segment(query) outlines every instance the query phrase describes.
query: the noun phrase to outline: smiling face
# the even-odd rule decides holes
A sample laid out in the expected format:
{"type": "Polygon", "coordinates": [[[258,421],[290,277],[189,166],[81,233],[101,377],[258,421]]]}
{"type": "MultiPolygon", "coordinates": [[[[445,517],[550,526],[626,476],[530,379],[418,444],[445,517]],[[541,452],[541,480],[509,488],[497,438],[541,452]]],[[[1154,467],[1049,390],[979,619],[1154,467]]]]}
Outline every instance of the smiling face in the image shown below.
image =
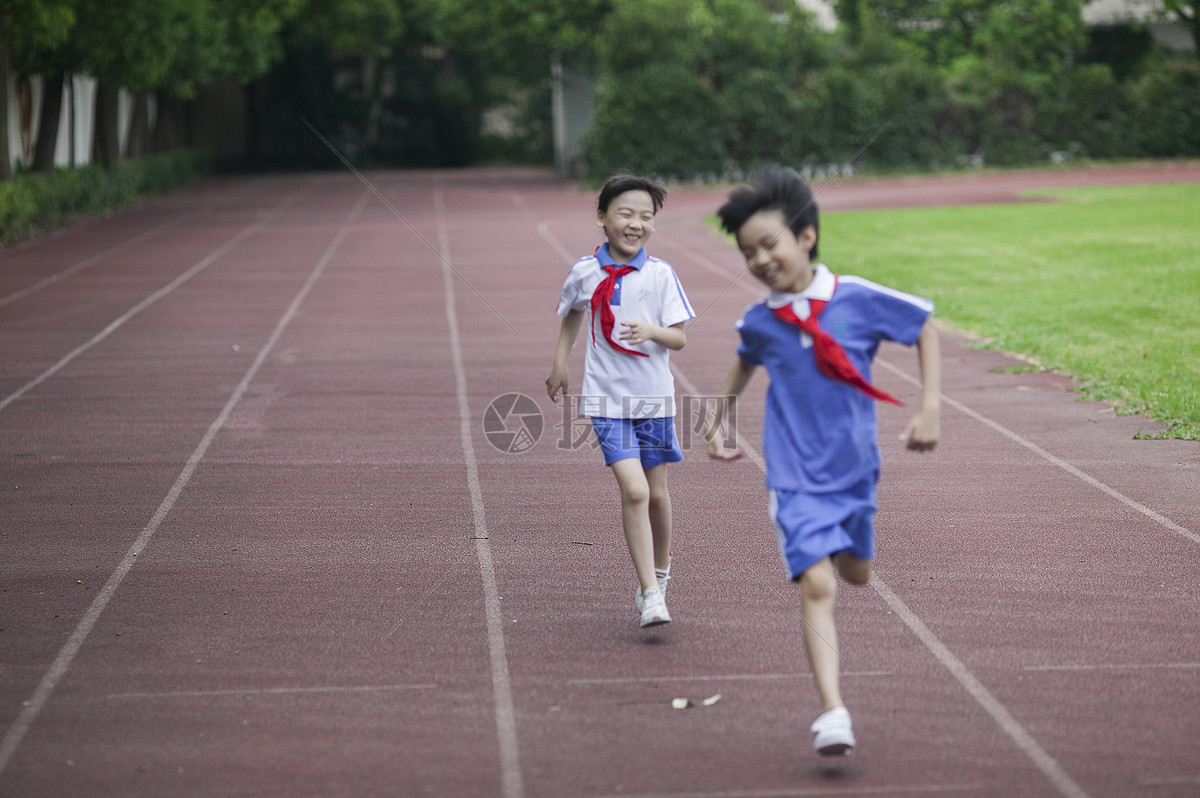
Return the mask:
{"type": "Polygon", "coordinates": [[[632,190],[620,194],[612,200],[606,211],[597,211],[597,226],[605,231],[609,247],[609,254],[616,263],[626,263],[636,256],[645,245],[653,231],[653,223],[655,216],[655,209],[650,193],[640,190],[632,190]]]}
{"type": "Polygon", "coordinates": [[[810,284],[814,274],[810,259],[810,252],[818,237],[813,226],[807,226],[797,235],[788,227],[782,211],[778,209],[765,209],[750,216],[737,231],[737,242],[750,272],[772,290],[798,294],[810,284]]]}

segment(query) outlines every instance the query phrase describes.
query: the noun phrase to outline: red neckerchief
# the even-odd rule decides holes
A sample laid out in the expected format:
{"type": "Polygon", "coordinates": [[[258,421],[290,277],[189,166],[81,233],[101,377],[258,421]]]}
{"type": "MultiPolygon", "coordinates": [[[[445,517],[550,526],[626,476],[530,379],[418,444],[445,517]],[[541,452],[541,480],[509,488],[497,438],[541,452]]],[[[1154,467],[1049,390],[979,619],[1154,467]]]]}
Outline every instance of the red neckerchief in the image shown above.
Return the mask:
{"type": "Polygon", "coordinates": [[[622,276],[636,271],[635,267],[628,265],[618,267],[614,265],[603,265],[602,268],[609,274],[596,288],[591,298],[592,320],[592,332],[593,346],[595,342],[595,319],[599,316],[602,331],[605,338],[613,348],[628,355],[648,357],[646,353],[635,351],[622,346],[611,337],[615,324],[615,317],[610,303],[616,284],[617,279],[622,276]]]}
{"type": "MultiPolygon", "coordinates": [[[[875,399],[903,406],[902,402],[864,379],[836,340],[821,328],[818,323],[818,316],[827,304],[827,300],[809,299],[810,313],[806,319],[800,319],[792,307],[790,303],[777,308],[770,308],[771,312],[778,318],[797,327],[812,338],[815,358],[819,370],[826,376],[854,387],[875,399]]],[[[833,290],[836,290],[836,276],[833,290]]]]}

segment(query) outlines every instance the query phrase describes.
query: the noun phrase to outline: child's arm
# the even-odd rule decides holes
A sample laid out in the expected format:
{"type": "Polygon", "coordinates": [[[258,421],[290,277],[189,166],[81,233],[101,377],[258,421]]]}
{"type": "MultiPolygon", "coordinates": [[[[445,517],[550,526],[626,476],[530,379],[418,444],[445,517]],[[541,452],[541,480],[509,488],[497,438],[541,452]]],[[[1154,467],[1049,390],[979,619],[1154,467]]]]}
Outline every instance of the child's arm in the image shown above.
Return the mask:
{"type": "Polygon", "coordinates": [[[668,327],[664,327],[640,321],[621,322],[623,328],[619,335],[620,340],[636,345],[648,340],[652,341],[674,351],[682,350],[686,344],[686,335],[683,322],[668,327]]]}
{"type": "Polygon", "coordinates": [[[563,317],[551,372],[546,381],[547,390],[552,401],[557,402],[560,389],[565,397],[568,389],[569,377],[567,361],[581,326],[585,311],[572,309],[563,317]]]}
{"type": "Polygon", "coordinates": [[[929,451],[934,449],[938,441],[940,424],[940,346],[937,334],[930,323],[925,324],[916,342],[920,366],[922,388],[920,408],[899,438],[907,444],[907,448],[918,451],[929,451]]]}
{"type": "Polygon", "coordinates": [[[743,453],[740,447],[726,448],[720,434],[721,425],[725,416],[735,409],[737,397],[748,383],[756,367],[738,358],[727,374],[719,392],[716,404],[705,424],[703,435],[707,442],[707,453],[715,459],[732,460],[740,457],[743,453]]]}

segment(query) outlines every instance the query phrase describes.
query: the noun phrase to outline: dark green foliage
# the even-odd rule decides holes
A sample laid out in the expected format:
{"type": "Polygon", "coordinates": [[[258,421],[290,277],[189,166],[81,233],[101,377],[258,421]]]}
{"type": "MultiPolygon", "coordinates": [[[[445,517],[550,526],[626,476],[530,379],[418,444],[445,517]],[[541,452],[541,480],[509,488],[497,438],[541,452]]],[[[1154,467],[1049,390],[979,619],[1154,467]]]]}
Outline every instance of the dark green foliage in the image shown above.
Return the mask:
{"type": "Polygon", "coordinates": [[[1132,118],[1133,128],[1143,154],[1154,157],[1191,156],[1200,155],[1200,63],[1193,61],[1167,64],[1164,68],[1145,73],[1133,86],[1132,118]]]}
{"type": "Polygon", "coordinates": [[[608,174],[622,170],[633,170],[668,177],[689,177],[720,168],[728,156],[726,145],[732,134],[732,124],[716,93],[705,82],[681,65],[657,63],[639,71],[603,81],[597,89],[595,122],[590,137],[593,160],[589,166],[597,174],[608,174]]]}
{"type": "Polygon", "coordinates": [[[1200,64],[1186,56],[1169,62],[1138,29],[1099,28],[1090,43],[1080,15],[1081,0],[1046,0],[998,5],[978,0],[859,0],[837,4],[844,26],[833,35],[813,29],[803,15],[771,16],[754,0],[641,0],[613,5],[598,46],[600,84],[590,141],[588,172],[598,178],[618,167],[680,178],[735,177],[769,160],[825,173],[848,166],[856,170],[926,169],[976,165],[1017,166],[1086,158],[1186,157],[1200,155],[1200,64]]]}
{"type": "Polygon", "coordinates": [[[1138,74],[1155,51],[1154,40],[1144,26],[1122,25],[1106,25],[1092,28],[1089,32],[1089,41],[1080,58],[1080,63],[1108,65],[1116,78],[1123,80],[1138,74]]]}
{"type": "Polygon", "coordinates": [[[107,213],[142,198],[161,193],[196,180],[212,171],[212,160],[207,154],[192,150],[178,150],[170,153],[121,162],[108,170],[98,165],[69,169],[58,169],[48,174],[24,174],[0,184],[0,243],[9,244],[61,225],[77,217],[107,213]]]}
{"type": "Polygon", "coordinates": [[[1039,108],[1039,128],[1056,151],[1076,154],[1094,158],[1114,158],[1130,156],[1132,143],[1126,135],[1131,118],[1125,92],[1106,64],[1086,64],[1075,69],[1067,76],[1061,101],[1044,101],[1039,108]]]}
{"type": "Polygon", "coordinates": [[[731,125],[730,156],[749,169],[768,162],[801,163],[817,147],[813,136],[816,126],[801,103],[801,95],[785,85],[771,71],[758,69],[747,71],[731,80],[726,92],[726,109],[731,125]]]}

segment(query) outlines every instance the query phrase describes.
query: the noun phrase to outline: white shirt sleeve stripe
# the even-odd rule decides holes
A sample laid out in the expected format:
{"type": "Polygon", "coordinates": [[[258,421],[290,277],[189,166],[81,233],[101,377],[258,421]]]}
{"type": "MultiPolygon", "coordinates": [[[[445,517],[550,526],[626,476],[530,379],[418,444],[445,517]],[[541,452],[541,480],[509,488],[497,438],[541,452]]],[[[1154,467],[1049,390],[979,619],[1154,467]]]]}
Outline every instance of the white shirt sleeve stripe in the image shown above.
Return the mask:
{"type": "Polygon", "coordinates": [[[860,277],[851,275],[847,276],[839,276],[839,282],[846,283],[853,283],[909,303],[921,309],[927,313],[932,313],[934,309],[934,303],[927,299],[889,288],[860,277]]]}

